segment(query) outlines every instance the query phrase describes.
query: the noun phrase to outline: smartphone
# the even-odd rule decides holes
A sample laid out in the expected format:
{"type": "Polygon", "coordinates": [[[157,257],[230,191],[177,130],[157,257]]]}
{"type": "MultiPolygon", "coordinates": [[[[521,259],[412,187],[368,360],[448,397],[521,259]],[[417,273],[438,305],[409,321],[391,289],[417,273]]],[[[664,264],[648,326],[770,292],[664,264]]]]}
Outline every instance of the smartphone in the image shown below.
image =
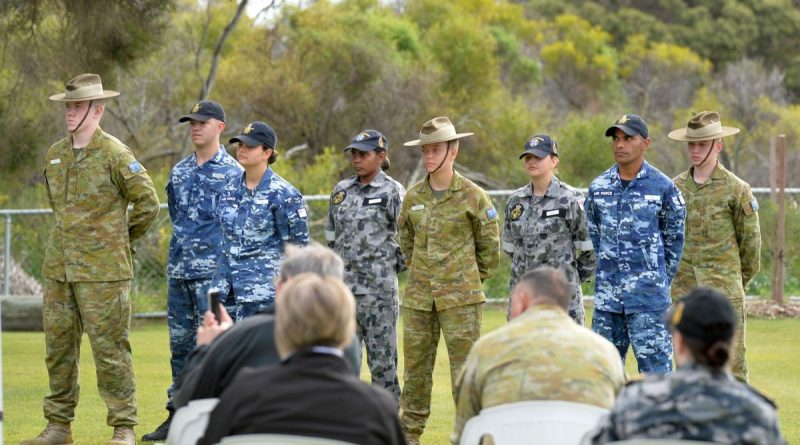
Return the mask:
{"type": "Polygon", "coordinates": [[[208,306],[209,310],[213,313],[218,324],[222,323],[221,322],[220,297],[220,293],[219,289],[213,288],[209,290],[207,296],[208,302],[208,306]]]}

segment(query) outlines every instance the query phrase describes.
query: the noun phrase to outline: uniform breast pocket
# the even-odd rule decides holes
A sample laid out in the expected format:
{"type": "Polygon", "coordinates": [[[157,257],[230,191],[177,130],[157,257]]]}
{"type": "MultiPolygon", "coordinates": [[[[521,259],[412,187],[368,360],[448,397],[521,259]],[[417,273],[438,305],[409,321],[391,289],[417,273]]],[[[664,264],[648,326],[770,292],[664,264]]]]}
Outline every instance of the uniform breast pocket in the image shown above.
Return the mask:
{"type": "Polygon", "coordinates": [[[567,209],[550,209],[548,210],[542,210],[537,223],[531,225],[540,239],[559,239],[568,235],[569,232],[566,218],[567,216],[567,209]]]}
{"type": "Polygon", "coordinates": [[[657,223],[659,215],[662,209],[662,204],[660,196],[656,195],[645,195],[644,199],[634,202],[633,207],[635,217],[637,225],[657,223]]]}
{"type": "Polygon", "coordinates": [[[408,213],[408,218],[413,227],[415,232],[425,232],[427,228],[427,212],[420,210],[413,210],[408,213]]]}
{"type": "Polygon", "coordinates": [[[256,202],[251,212],[244,225],[244,234],[247,238],[258,241],[264,240],[272,236],[275,229],[275,222],[273,213],[271,208],[267,205],[256,202]]]}
{"type": "MultiPolygon", "coordinates": [[[[367,197],[362,200],[360,207],[356,210],[356,218],[359,222],[359,226],[369,224],[371,224],[382,228],[386,226],[388,222],[387,211],[388,198],[382,197],[367,197]]],[[[360,226],[358,230],[364,230],[360,226]]]]}

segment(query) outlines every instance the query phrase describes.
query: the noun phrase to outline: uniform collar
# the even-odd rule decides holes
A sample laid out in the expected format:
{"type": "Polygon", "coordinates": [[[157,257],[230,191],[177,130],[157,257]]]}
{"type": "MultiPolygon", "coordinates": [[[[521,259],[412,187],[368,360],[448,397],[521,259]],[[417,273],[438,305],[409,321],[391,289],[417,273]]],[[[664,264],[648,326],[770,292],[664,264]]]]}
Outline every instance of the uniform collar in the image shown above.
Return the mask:
{"type": "MultiPolygon", "coordinates": [[[[646,177],[649,175],[651,168],[650,164],[645,160],[644,160],[642,165],[634,180],[646,177]]],[[[612,182],[621,182],[619,174],[619,167],[616,163],[612,168],[610,173],[612,182]]]]}
{"type": "Polygon", "coordinates": [[[554,304],[542,303],[544,304],[537,304],[529,308],[522,314],[516,318],[524,320],[529,319],[565,319],[571,321],[571,319],[567,313],[560,307],[554,304]]]}
{"type": "Polygon", "coordinates": [[[693,175],[694,169],[692,165],[686,173],[685,179],[687,183],[691,183],[693,187],[698,189],[715,183],[726,183],[728,180],[728,171],[722,164],[717,161],[716,165],[710,177],[709,176],[710,181],[707,181],[702,184],[697,184],[694,180],[693,175]]]}
{"type": "MultiPolygon", "coordinates": [[[[459,190],[464,187],[465,178],[454,169],[453,172],[453,177],[450,185],[448,189],[451,193],[459,190]]],[[[430,174],[428,174],[425,181],[428,186],[423,188],[427,194],[432,194],[432,190],[430,186],[430,174]]]]}
{"type": "MultiPolygon", "coordinates": [[[[543,196],[551,198],[558,197],[558,193],[560,189],[560,182],[556,176],[553,176],[549,185],[543,196]]],[[[524,188],[524,197],[534,197],[532,184],[530,181],[524,188]]]]}
{"type": "MultiPolygon", "coordinates": [[[[253,191],[260,191],[268,189],[269,184],[273,176],[273,172],[271,168],[267,167],[267,169],[261,179],[258,185],[253,191]]],[[[241,176],[240,183],[242,187],[246,189],[246,173],[247,172],[243,171],[241,176]]]]}
{"type": "MultiPolygon", "coordinates": [[[[386,175],[381,169],[376,175],[367,185],[378,188],[386,181],[386,175]]],[[[350,185],[357,185],[361,186],[361,183],[359,181],[359,177],[356,175],[352,177],[350,185]]]]}
{"type": "Polygon", "coordinates": [[[224,145],[220,144],[220,145],[217,151],[211,159],[209,159],[209,162],[218,163],[222,163],[223,160],[227,154],[226,149],[225,151],[224,145]]]}

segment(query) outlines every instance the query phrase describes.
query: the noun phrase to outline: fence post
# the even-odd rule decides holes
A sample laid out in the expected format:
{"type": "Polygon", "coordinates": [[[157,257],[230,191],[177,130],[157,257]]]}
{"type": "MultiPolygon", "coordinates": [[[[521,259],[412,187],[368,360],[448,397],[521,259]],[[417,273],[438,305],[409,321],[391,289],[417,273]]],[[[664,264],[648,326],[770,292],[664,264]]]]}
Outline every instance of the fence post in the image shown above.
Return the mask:
{"type": "Polygon", "coordinates": [[[772,290],[772,298],[774,302],[782,304],[784,300],[784,283],[785,239],[785,151],[785,135],[782,134],[778,136],[778,195],[778,211],[776,245],[773,251],[772,290]]]}
{"type": "MultiPolygon", "coordinates": [[[[11,241],[12,219],[11,214],[5,214],[5,225],[4,248],[4,272],[3,295],[9,295],[10,291],[10,274],[11,252],[11,241]]],[[[1,441],[0,445],[2,445],[1,441]]]]}

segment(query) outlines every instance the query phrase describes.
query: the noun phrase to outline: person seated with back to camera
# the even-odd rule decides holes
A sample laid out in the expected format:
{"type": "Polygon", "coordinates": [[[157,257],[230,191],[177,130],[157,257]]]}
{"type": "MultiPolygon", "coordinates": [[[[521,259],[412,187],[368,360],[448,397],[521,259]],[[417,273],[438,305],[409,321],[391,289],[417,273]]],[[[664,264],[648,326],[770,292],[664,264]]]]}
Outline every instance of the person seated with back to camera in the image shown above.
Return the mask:
{"type": "Polygon", "coordinates": [[[276,304],[275,339],[283,361],[281,366],[243,369],[221,396],[220,401],[211,414],[208,427],[198,445],[214,445],[227,436],[250,434],[278,434],[317,437],[364,445],[405,444],[397,413],[397,405],[392,395],[384,389],[371,386],[354,376],[343,359],[343,346],[351,342],[355,332],[355,299],[341,280],[312,274],[300,274],[287,283],[277,295],[276,304]]]}
{"type": "Polygon", "coordinates": [[[677,369],[673,374],[663,376],[649,375],[642,381],[633,382],[624,389],[608,416],[603,418],[597,428],[585,436],[582,443],[603,444],[621,440],[642,439],[665,439],[699,441],[721,444],[756,445],[775,445],[786,444],[781,436],[775,404],[747,384],[735,380],[729,369],[729,364],[738,317],[727,297],[714,289],[700,287],[693,289],[667,313],[667,325],[672,332],[677,369]]]}

